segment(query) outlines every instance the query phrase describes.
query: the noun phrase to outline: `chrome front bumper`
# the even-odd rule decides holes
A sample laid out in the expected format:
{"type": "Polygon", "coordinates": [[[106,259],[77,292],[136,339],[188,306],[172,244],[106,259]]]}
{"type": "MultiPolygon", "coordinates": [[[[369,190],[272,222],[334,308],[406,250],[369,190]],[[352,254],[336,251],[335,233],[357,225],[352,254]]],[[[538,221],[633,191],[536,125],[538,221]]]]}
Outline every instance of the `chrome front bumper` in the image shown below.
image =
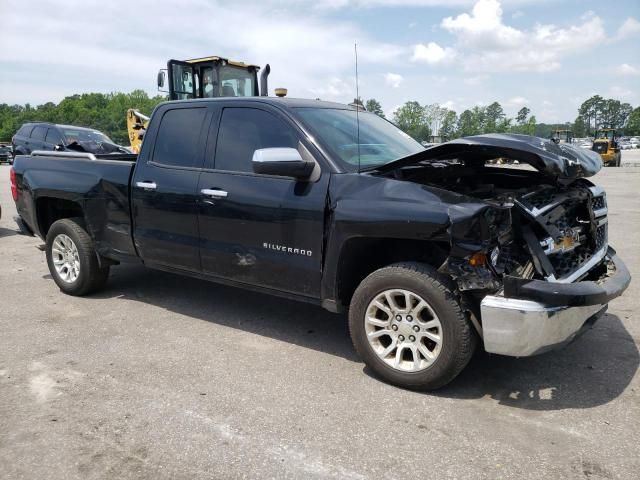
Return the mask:
{"type": "Polygon", "coordinates": [[[484,345],[487,352],[519,357],[534,355],[563,346],[572,340],[583,330],[594,323],[606,310],[608,302],[623,293],[629,285],[631,278],[629,271],[610,247],[605,260],[615,273],[602,282],[587,281],[571,283],[556,283],[539,280],[525,281],[513,278],[505,280],[505,288],[501,295],[487,295],[482,301],[480,307],[484,345]]]}
{"type": "Polygon", "coordinates": [[[511,299],[495,296],[486,296],[481,303],[482,328],[485,349],[487,352],[519,357],[534,355],[563,346],[573,340],[585,326],[590,325],[606,311],[606,305],[595,305],[579,307],[567,307],[549,306],[533,301],[527,300],[511,299]]]}

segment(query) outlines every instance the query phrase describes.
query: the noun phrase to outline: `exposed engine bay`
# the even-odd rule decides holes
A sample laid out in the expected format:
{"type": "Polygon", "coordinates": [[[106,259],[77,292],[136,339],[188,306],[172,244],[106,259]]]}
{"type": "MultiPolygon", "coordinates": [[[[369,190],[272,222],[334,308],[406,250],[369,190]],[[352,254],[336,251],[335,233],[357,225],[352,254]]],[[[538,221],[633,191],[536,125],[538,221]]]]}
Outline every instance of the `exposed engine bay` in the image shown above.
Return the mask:
{"type": "Polygon", "coordinates": [[[449,210],[451,221],[450,231],[451,253],[439,270],[456,279],[460,291],[496,292],[502,289],[506,277],[524,280],[535,279],[566,283],[587,279],[595,280],[606,277],[607,267],[602,263],[607,251],[607,205],[604,191],[584,178],[559,180],[539,172],[479,164],[467,165],[454,159],[403,167],[394,172],[395,177],[452,193],[452,197],[459,193],[459,198],[448,198],[452,205],[449,210]]]}

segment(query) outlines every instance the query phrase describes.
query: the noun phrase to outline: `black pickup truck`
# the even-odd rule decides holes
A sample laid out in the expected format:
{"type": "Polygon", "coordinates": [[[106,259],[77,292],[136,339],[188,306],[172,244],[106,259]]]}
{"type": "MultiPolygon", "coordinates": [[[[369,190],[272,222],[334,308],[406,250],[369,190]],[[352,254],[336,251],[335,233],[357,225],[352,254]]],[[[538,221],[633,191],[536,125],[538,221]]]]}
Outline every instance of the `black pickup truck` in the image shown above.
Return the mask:
{"type": "Polygon", "coordinates": [[[631,275],[607,242],[607,205],[605,191],[585,179],[602,168],[596,153],[543,139],[518,135],[486,135],[460,139],[426,149],[383,118],[342,105],[308,100],[265,98],[171,101],[155,108],[140,155],[39,152],[17,157],[12,172],[12,189],[22,227],[46,240],[46,258],[53,278],[63,292],[81,296],[104,286],[111,266],[124,262],[141,262],[150,267],[313,303],[333,312],[348,311],[350,331],[356,351],[375,372],[388,381],[407,388],[434,389],[451,381],[466,365],[479,341],[488,352],[521,357],[536,354],[567,343],[604,313],[608,302],[625,291],[631,275]],[[518,160],[520,167],[502,167],[496,159],[518,160]]]}

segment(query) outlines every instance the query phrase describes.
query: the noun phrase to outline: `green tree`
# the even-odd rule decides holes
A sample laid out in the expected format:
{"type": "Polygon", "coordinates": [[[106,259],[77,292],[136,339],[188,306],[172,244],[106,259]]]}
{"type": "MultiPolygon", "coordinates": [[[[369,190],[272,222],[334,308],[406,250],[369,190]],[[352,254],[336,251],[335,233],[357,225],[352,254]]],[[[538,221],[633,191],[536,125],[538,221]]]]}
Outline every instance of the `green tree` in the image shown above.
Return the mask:
{"type": "Polygon", "coordinates": [[[366,110],[380,116],[380,117],[384,118],[385,116],[381,105],[376,99],[372,98],[372,99],[367,100],[365,106],[366,110]]]}
{"type": "Polygon", "coordinates": [[[474,115],[471,110],[467,109],[461,113],[459,117],[458,122],[457,132],[460,137],[470,136],[479,133],[476,128],[474,120],[474,115]]]}
{"type": "Polygon", "coordinates": [[[457,137],[457,128],[458,118],[456,112],[452,110],[447,110],[442,120],[439,132],[440,136],[445,140],[450,140],[457,137]]]}
{"type": "Polygon", "coordinates": [[[585,137],[587,134],[587,130],[585,122],[583,117],[579,115],[578,116],[574,121],[572,127],[573,135],[576,137],[585,137]]]}
{"type": "Polygon", "coordinates": [[[425,108],[416,101],[408,101],[394,112],[393,122],[402,130],[418,141],[427,141],[431,133],[430,128],[425,119],[425,108]]]}
{"type": "Polygon", "coordinates": [[[485,119],[483,127],[483,133],[493,133],[498,131],[498,125],[501,124],[501,129],[505,127],[503,120],[507,117],[501,105],[497,102],[493,102],[485,108],[485,119]]]}
{"type": "Polygon", "coordinates": [[[0,105],[0,140],[8,141],[23,123],[31,121],[44,121],[88,127],[102,131],[115,142],[126,146],[129,142],[126,127],[126,111],[130,108],[135,108],[146,114],[150,114],[155,106],[167,98],[161,96],[149,97],[145,91],[135,90],[130,93],[113,93],[109,94],[95,93],[68,96],[57,104],[49,102],[34,108],[28,104],[23,107],[18,105],[11,106],[4,104],[0,105]]]}
{"type": "Polygon", "coordinates": [[[585,119],[587,127],[587,133],[590,135],[592,131],[593,131],[599,127],[599,117],[600,117],[606,101],[599,95],[594,95],[582,103],[579,109],[579,115],[585,119]]]}
{"type": "Polygon", "coordinates": [[[628,118],[627,124],[625,130],[625,135],[640,135],[640,107],[635,107],[637,108],[633,109],[628,118]]]}
{"type": "Polygon", "coordinates": [[[530,113],[530,109],[527,107],[522,107],[518,112],[516,117],[516,121],[518,125],[523,125],[527,123],[527,119],[530,113]]]}

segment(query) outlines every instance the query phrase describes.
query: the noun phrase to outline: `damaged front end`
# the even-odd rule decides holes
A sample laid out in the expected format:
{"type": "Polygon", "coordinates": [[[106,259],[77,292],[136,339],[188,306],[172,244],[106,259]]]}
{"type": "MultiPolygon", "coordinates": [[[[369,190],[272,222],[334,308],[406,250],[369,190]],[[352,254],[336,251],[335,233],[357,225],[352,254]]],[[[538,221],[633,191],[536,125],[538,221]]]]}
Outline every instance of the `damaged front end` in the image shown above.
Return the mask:
{"type": "Polygon", "coordinates": [[[605,191],[584,179],[566,186],[545,184],[530,189],[501,192],[496,189],[497,197],[485,199],[486,205],[451,206],[449,210],[451,221],[449,229],[451,248],[450,255],[439,270],[455,278],[460,291],[480,291],[486,294],[504,290],[506,296],[519,291],[519,286],[534,279],[558,283],[570,283],[588,278],[596,280],[610,273],[605,267],[593,269],[602,263],[608,251],[607,234],[607,211],[605,191]]]}
{"type": "MultiPolygon", "coordinates": [[[[544,161],[537,162],[540,171],[493,167],[484,163],[494,155],[506,153],[505,148],[490,144],[481,149],[478,140],[472,142],[471,152],[482,153],[481,162],[462,147],[464,140],[451,147],[441,147],[442,155],[410,166],[406,164],[395,175],[424,185],[432,191],[458,193],[458,201],[450,202],[448,234],[450,245],[449,255],[438,270],[455,280],[464,304],[482,337],[487,351],[516,356],[533,355],[566,343],[574,338],[580,331],[604,313],[609,300],[622,294],[630,282],[629,272],[608,244],[608,210],[605,191],[582,177],[593,168],[572,163],[573,177],[566,168],[560,175],[550,167],[553,163],[548,150],[544,161]]],[[[527,163],[534,165],[529,147],[520,158],[510,142],[510,159],[528,159],[527,163]]],[[[556,166],[566,163],[564,159],[557,159],[556,166]]]]}

